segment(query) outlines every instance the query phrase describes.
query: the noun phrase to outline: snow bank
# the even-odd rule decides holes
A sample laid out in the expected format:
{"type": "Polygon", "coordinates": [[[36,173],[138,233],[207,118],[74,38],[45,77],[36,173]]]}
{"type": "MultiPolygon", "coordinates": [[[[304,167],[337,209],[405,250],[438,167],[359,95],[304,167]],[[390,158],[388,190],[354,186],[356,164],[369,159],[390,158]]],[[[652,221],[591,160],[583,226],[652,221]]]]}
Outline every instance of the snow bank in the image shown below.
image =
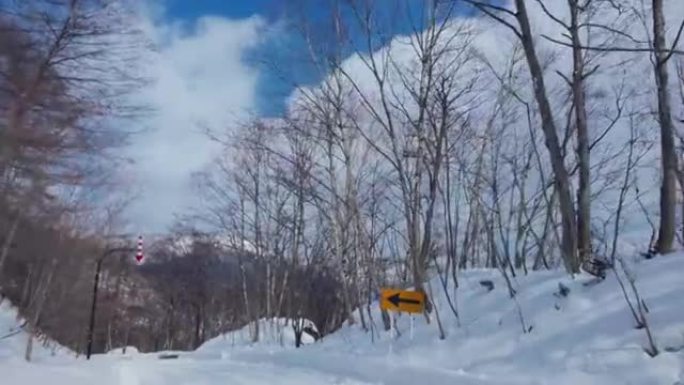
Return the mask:
{"type": "MultiPolygon", "coordinates": [[[[15,307],[10,305],[9,300],[4,300],[0,305],[0,365],[3,361],[18,360],[24,360],[24,356],[26,348],[28,335],[23,328],[24,320],[20,318],[15,307]]],[[[35,339],[33,345],[32,356],[32,361],[41,361],[49,357],[68,355],[70,351],[54,342],[42,339],[35,339]]]]}
{"type": "Polygon", "coordinates": [[[411,339],[411,315],[397,315],[398,338],[393,339],[389,333],[383,331],[379,311],[373,310],[373,331],[363,332],[357,325],[345,328],[307,350],[307,355],[282,357],[284,364],[315,366],[324,362],[310,362],[311,357],[323,357],[326,362],[332,358],[363,357],[363,362],[354,369],[366,378],[384,382],[388,377],[376,376],[373,371],[379,366],[384,371],[406,371],[406,367],[440,373],[434,379],[438,384],[442,375],[448,373],[495,384],[667,384],[684,383],[684,254],[678,253],[650,260],[634,261],[630,269],[636,280],[636,285],[649,310],[648,319],[661,354],[653,359],[643,352],[647,342],[645,331],[635,328],[635,323],[613,272],[601,283],[592,286],[593,278],[585,274],[573,279],[562,272],[537,272],[511,279],[517,293],[515,300],[511,299],[504,280],[497,270],[476,270],[463,272],[459,278],[459,289],[449,288],[451,303],[458,310],[460,318],[456,318],[438,278],[429,283],[435,293],[435,304],[446,333],[446,339],[440,341],[434,313],[430,324],[422,317],[413,317],[414,331],[411,339]],[[491,280],[496,288],[490,292],[479,283],[483,280],[491,280]],[[558,295],[560,282],[571,290],[567,297],[558,295]]]}
{"type": "Polygon", "coordinates": [[[139,352],[137,348],[133,346],[127,346],[126,348],[122,347],[113,349],[107,352],[107,354],[112,355],[132,355],[139,354],[139,352]]]}
{"type": "MultiPolygon", "coordinates": [[[[206,342],[196,350],[197,352],[205,354],[219,354],[223,356],[227,355],[229,351],[238,348],[295,348],[295,335],[292,324],[297,321],[284,318],[274,318],[272,319],[263,319],[259,320],[258,333],[258,340],[255,342],[252,338],[255,332],[255,328],[253,323],[246,326],[238,330],[221,335],[206,342]]],[[[315,342],[314,338],[306,333],[302,333],[302,344],[307,345],[315,342]]],[[[315,324],[309,320],[302,320],[302,327],[310,327],[317,331],[315,324]]]]}

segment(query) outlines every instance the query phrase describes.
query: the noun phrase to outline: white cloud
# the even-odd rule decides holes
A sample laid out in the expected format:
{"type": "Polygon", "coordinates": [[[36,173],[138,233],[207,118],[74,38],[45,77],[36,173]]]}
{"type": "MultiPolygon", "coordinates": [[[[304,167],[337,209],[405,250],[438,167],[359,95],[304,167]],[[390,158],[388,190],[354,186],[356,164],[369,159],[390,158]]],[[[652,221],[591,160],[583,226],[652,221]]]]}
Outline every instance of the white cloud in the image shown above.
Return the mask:
{"type": "Polygon", "coordinates": [[[161,231],[173,222],[174,214],[182,212],[197,201],[192,191],[190,176],[209,162],[217,148],[202,132],[203,127],[218,128],[228,125],[255,108],[255,94],[258,72],[243,61],[246,51],[258,45],[265,29],[264,21],[257,17],[235,20],[212,16],[202,17],[191,26],[154,21],[160,9],[152,9],[144,23],[144,29],[157,45],[158,51],[150,65],[155,84],[144,92],[144,97],[156,111],[147,123],[149,131],[135,137],[129,151],[136,163],[133,177],[142,195],[134,205],[130,221],[135,231],[152,232],[161,231]]]}

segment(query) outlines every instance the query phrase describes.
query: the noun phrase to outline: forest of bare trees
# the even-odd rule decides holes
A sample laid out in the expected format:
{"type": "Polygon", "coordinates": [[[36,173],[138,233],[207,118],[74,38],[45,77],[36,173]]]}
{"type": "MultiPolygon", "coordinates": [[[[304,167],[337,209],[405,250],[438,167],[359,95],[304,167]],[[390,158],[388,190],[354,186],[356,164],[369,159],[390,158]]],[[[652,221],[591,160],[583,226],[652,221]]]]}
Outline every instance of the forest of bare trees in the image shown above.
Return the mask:
{"type": "MultiPolygon", "coordinates": [[[[123,128],[128,120],[142,113],[145,107],[131,102],[127,96],[145,84],[137,74],[134,58],[147,48],[134,28],[128,23],[130,16],[117,2],[75,1],[2,1],[0,19],[0,93],[2,99],[0,133],[0,195],[2,239],[0,251],[0,285],[3,294],[17,293],[13,302],[21,304],[26,320],[24,328],[32,335],[49,323],[70,322],[68,317],[55,316],[55,304],[68,299],[71,292],[80,290],[84,281],[75,278],[89,265],[89,254],[96,251],[102,234],[94,230],[107,224],[98,219],[105,203],[116,199],[102,196],[115,184],[114,170],[118,161],[114,151],[124,145],[130,132],[123,128]]],[[[33,339],[29,339],[25,358],[30,359],[33,339]]]]}
{"type": "MultiPolygon", "coordinates": [[[[260,338],[259,319],[289,318],[300,336],[304,319],[313,321],[322,336],[354,321],[372,334],[377,326],[389,328],[389,317],[375,321],[371,308],[380,287],[415,288],[431,297],[441,290],[451,299],[462,269],[497,268],[507,279],[538,269],[563,269],[573,277],[589,262],[600,260],[611,266],[625,253],[642,253],[649,258],[674,251],[684,240],[684,165],[679,161],[684,155],[684,60],[681,39],[684,29],[684,9],[678,0],[606,0],[422,1],[420,6],[381,7],[371,0],[328,0],[323,18],[301,12],[288,26],[298,38],[293,47],[302,65],[319,75],[320,82],[301,84],[271,56],[259,61],[296,85],[282,115],[256,118],[205,133],[222,148],[218,156],[192,179],[203,203],[181,221],[184,229],[151,239],[144,266],[115,256],[106,263],[95,327],[96,351],[131,345],[147,351],[193,349],[220,333],[250,324],[253,341],[260,338]]],[[[25,329],[37,337],[45,334],[80,353],[84,352],[93,272],[97,258],[108,248],[122,243],[118,221],[129,196],[114,172],[124,159],[116,155],[132,133],[137,118],[153,112],[130,96],[152,81],[135,68],[136,57],[150,48],[123,3],[111,0],[41,0],[0,2],[0,293],[21,309],[25,329]]],[[[427,305],[425,318],[446,338],[437,309],[427,305]]],[[[457,302],[449,300],[453,316],[460,317],[457,302]]]]}
{"type": "Polygon", "coordinates": [[[358,320],[365,329],[374,327],[368,308],[380,286],[392,285],[426,291],[427,278],[440,274],[444,288],[457,279],[459,270],[475,267],[499,268],[507,277],[560,266],[573,276],[586,264],[597,261],[610,266],[623,250],[638,251],[649,257],[675,249],[680,196],[676,117],[682,103],[672,103],[682,80],[672,81],[667,74],[677,70],[684,15],[674,2],[648,1],[515,1],[510,4],[466,0],[462,1],[425,1],[419,10],[409,7],[384,8],[367,1],[331,1],[327,18],[301,18],[293,27],[302,39],[302,61],[324,76],[320,84],[298,87],[280,118],[255,119],[210,135],[225,148],[215,163],[197,179],[207,201],[198,217],[237,240],[275,258],[285,258],[296,264],[323,264],[338,272],[343,287],[339,295],[347,313],[360,308],[358,320]],[[411,21],[411,28],[389,42],[386,37],[396,34],[397,18],[411,21]],[[475,19],[459,17],[467,9],[481,14],[475,19]],[[620,240],[624,232],[631,232],[630,240],[620,240]]]}

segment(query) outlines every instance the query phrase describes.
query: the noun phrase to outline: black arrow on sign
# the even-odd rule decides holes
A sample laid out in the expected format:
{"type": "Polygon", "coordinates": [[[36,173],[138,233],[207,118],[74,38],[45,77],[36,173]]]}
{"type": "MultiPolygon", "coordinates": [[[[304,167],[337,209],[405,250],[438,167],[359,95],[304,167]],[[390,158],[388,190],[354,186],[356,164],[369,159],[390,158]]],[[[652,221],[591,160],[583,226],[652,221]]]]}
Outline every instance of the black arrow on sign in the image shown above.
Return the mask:
{"type": "Polygon", "coordinates": [[[399,293],[393,295],[388,297],[388,301],[394,305],[395,307],[399,307],[399,304],[402,303],[420,305],[422,301],[411,299],[401,298],[399,293]]]}

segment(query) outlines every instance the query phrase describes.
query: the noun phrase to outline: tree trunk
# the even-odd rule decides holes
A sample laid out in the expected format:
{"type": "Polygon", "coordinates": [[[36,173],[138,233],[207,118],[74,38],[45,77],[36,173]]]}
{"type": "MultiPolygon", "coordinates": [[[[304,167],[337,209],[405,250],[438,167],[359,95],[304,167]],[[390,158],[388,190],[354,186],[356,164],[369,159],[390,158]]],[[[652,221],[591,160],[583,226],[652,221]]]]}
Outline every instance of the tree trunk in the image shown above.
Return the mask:
{"type": "Polygon", "coordinates": [[[250,306],[246,270],[243,259],[246,248],[245,217],[245,210],[244,199],[240,196],[240,222],[241,254],[238,259],[239,267],[241,274],[241,278],[243,297],[247,319],[255,323],[255,329],[251,337],[252,342],[257,342],[259,338],[258,331],[258,312],[252,313],[250,306]],[[253,314],[254,319],[251,318],[253,314]]]}
{"type": "Polygon", "coordinates": [[[28,309],[33,311],[31,318],[27,320],[28,338],[25,353],[25,360],[30,362],[33,348],[33,341],[41,318],[45,303],[50,292],[50,288],[56,267],[58,258],[57,256],[53,256],[47,272],[47,276],[43,278],[36,291],[35,297],[28,309]]]}
{"type": "Polygon", "coordinates": [[[526,7],[524,0],[514,0],[517,7],[516,17],[521,30],[520,36],[532,79],[535,98],[537,102],[542,122],[542,128],[545,139],[545,144],[549,152],[554,179],[558,193],[562,226],[562,235],[561,250],[567,271],[571,273],[579,273],[579,262],[577,256],[577,230],[572,196],[570,190],[569,174],[565,166],[555,122],[546,90],[542,68],[537,56],[526,7]]]}
{"type": "Polygon", "coordinates": [[[19,224],[20,220],[19,215],[15,215],[11,223],[9,231],[7,233],[3,242],[2,249],[0,252],[0,278],[2,273],[4,264],[11,248],[11,246],[14,241],[19,224]]]}
{"type": "MultiPolygon", "coordinates": [[[[343,229],[346,224],[344,219],[341,215],[341,205],[337,187],[338,179],[335,166],[335,157],[333,145],[333,131],[331,127],[328,127],[326,141],[328,175],[331,192],[331,213],[329,214],[333,247],[335,256],[341,259],[341,267],[339,270],[339,278],[342,285],[342,300],[348,322],[350,325],[354,323],[350,292],[348,280],[345,273],[349,268],[349,255],[343,243],[343,229]]],[[[298,191],[302,190],[300,186],[298,191]]]]}
{"type": "Polygon", "coordinates": [[[579,255],[579,263],[591,257],[592,250],[591,241],[590,160],[588,121],[586,109],[586,96],[584,64],[579,33],[579,24],[580,8],[577,0],[568,0],[571,16],[570,32],[573,48],[573,64],[572,89],[574,103],[575,121],[577,137],[577,154],[579,174],[579,185],[577,193],[577,244],[579,255]]]}
{"type": "Polygon", "coordinates": [[[266,300],[266,318],[271,320],[272,314],[272,306],[271,302],[272,302],[271,296],[272,290],[271,290],[273,285],[271,283],[272,280],[271,263],[270,259],[266,261],[266,282],[265,284],[266,288],[265,292],[266,300]]]}
{"type": "Polygon", "coordinates": [[[34,327],[29,323],[27,323],[27,343],[25,351],[25,361],[30,362],[32,357],[33,346],[34,338],[34,327]]]}
{"type": "MultiPolygon", "coordinates": [[[[249,298],[247,282],[246,270],[244,264],[242,255],[238,259],[241,275],[243,300],[245,305],[245,312],[248,320],[253,321],[249,298]]],[[[253,334],[251,337],[253,342],[258,341],[258,335],[253,334]]]]}
{"type": "Polygon", "coordinates": [[[298,319],[293,321],[292,326],[294,332],[295,338],[295,347],[298,348],[301,346],[302,342],[303,326],[303,321],[300,319],[298,319]]]}
{"type": "Polygon", "coordinates": [[[675,224],[677,169],[677,159],[675,151],[673,120],[672,122],[667,64],[669,57],[666,46],[665,27],[665,21],[663,7],[663,0],[653,0],[652,4],[653,12],[653,17],[655,60],[655,74],[658,98],[658,113],[661,130],[661,145],[662,181],[660,193],[660,224],[656,248],[656,252],[663,254],[672,251],[673,243],[675,236],[675,224]]]}
{"type": "Polygon", "coordinates": [[[175,334],[174,320],[175,312],[175,301],[172,295],[169,300],[169,308],[167,314],[166,342],[164,346],[168,350],[173,350],[175,334]]]}
{"type": "Polygon", "coordinates": [[[109,318],[107,324],[107,334],[105,351],[109,351],[112,350],[113,346],[112,327],[112,322],[111,318],[109,318]]]}
{"type": "Polygon", "coordinates": [[[391,322],[389,313],[385,310],[381,310],[381,318],[383,323],[383,327],[385,331],[390,331],[391,327],[391,322]]]}
{"type": "Polygon", "coordinates": [[[201,327],[201,306],[200,306],[196,304],[193,306],[195,311],[194,318],[194,338],[193,345],[194,349],[198,348],[201,344],[201,337],[200,333],[201,327]]]}
{"type": "Polygon", "coordinates": [[[127,326],[125,331],[124,340],[122,351],[122,354],[126,355],[127,348],[129,345],[130,327],[131,326],[127,326]]]}

